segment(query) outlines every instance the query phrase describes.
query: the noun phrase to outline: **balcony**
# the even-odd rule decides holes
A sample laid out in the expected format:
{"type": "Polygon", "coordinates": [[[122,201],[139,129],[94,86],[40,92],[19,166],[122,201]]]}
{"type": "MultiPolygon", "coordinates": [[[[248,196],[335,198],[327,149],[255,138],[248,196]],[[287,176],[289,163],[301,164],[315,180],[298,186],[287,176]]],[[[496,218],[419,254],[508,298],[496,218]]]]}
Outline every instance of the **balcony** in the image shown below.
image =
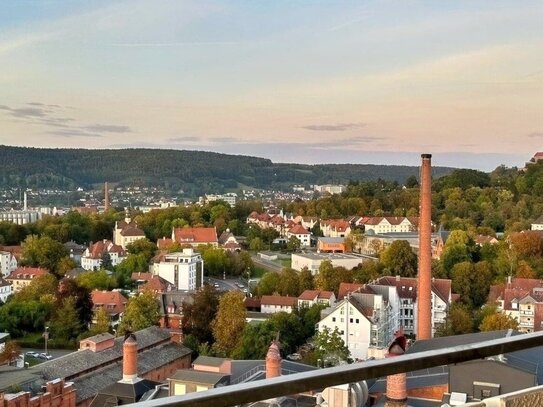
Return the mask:
{"type": "MultiPolygon", "coordinates": [[[[164,398],[137,403],[134,407],[228,407],[288,395],[296,394],[346,383],[353,383],[368,379],[384,377],[392,374],[432,368],[489,357],[539,346],[543,344],[543,332],[513,336],[443,349],[409,354],[392,358],[368,361],[284,376],[269,379],[217,388],[208,391],[164,398]]],[[[543,387],[525,390],[523,395],[530,394],[539,397],[543,396],[543,387]]],[[[488,404],[484,401],[475,405],[480,406],[496,406],[502,404],[488,404]]],[[[517,397],[514,393],[510,395],[503,395],[499,398],[517,397]]]]}

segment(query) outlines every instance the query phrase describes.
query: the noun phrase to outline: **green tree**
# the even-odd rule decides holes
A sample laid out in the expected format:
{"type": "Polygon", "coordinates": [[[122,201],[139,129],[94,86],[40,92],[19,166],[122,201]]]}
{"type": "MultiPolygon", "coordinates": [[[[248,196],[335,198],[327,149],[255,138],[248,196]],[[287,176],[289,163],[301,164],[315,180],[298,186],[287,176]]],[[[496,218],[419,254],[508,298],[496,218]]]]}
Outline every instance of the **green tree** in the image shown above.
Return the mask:
{"type": "Polygon", "coordinates": [[[234,350],[243,332],[246,322],[245,296],[240,291],[230,291],[222,296],[219,301],[219,307],[215,318],[212,323],[213,336],[215,340],[215,346],[221,351],[228,355],[234,350]]]}
{"type": "Polygon", "coordinates": [[[156,254],[157,248],[156,244],[145,238],[142,239],[139,239],[127,245],[127,249],[128,253],[135,254],[144,254],[147,261],[150,261],[152,257],[156,254]]]}
{"type": "Polygon", "coordinates": [[[337,295],[339,290],[339,286],[342,282],[351,283],[353,282],[353,274],[352,270],[348,270],[343,267],[333,267],[330,260],[324,260],[319,267],[319,271],[315,279],[315,288],[320,290],[333,291],[337,295]]]}
{"type": "Polygon", "coordinates": [[[291,268],[284,268],[279,274],[279,279],[278,290],[280,295],[287,296],[297,297],[301,294],[299,280],[298,272],[291,268]]]}
{"type": "Polygon", "coordinates": [[[314,288],[314,278],[311,271],[306,267],[304,267],[300,272],[298,278],[299,276],[299,286],[300,292],[302,292],[306,290],[313,290],[314,288]]]}
{"type": "Polygon", "coordinates": [[[266,272],[259,281],[256,290],[257,295],[261,297],[261,296],[266,295],[271,295],[279,291],[280,277],[279,273],[275,272],[266,272]]]}
{"type": "Polygon", "coordinates": [[[101,256],[101,261],[100,265],[102,269],[107,270],[112,270],[113,266],[111,257],[109,253],[110,252],[104,251],[101,256]]]}
{"type": "Polygon", "coordinates": [[[108,313],[105,308],[99,308],[96,312],[95,316],[96,322],[92,325],[90,331],[89,329],[89,334],[92,336],[100,334],[109,332],[110,326],[111,321],[108,313]]]}
{"type": "Polygon", "coordinates": [[[90,271],[82,273],[78,276],[76,280],[78,284],[86,288],[91,291],[96,289],[97,290],[110,290],[116,287],[117,282],[115,278],[111,276],[104,270],[97,271],[90,271]]]}
{"type": "Polygon", "coordinates": [[[252,251],[259,251],[263,250],[264,246],[264,244],[261,238],[260,237],[256,237],[250,240],[249,249],[252,251]]]}
{"type": "Polygon", "coordinates": [[[408,242],[404,240],[396,240],[386,249],[381,253],[381,261],[387,270],[394,275],[399,275],[403,277],[413,277],[417,275],[417,257],[411,248],[408,242]]]}
{"type": "Polygon", "coordinates": [[[350,352],[342,339],[338,329],[336,327],[333,332],[329,328],[325,328],[324,330],[316,334],[313,339],[315,357],[322,360],[325,366],[335,366],[343,361],[347,361],[350,356],[350,352]]]}
{"type": "Polygon", "coordinates": [[[292,236],[288,239],[287,244],[287,250],[291,251],[295,251],[299,249],[301,247],[301,243],[299,239],[297,237],[293,236],[292,236]]]}
{"type": "Polygon", "coordinates": [[[0,365],[5,363],[10,364],[18,357],[21,352],[21,348],[16,341],[10,340],[5,343],[4,348],[0,354],[0,365]]]}
{"type": "Polygon", "coordinates": [[[444,324],[440,325],[436,328],[436,336],[450,336],[464,334],[473,332],[473,318],[470,310],[467,305],[460,303],[453,303],[449,310],[444,324]]]}
{"type": "Polygon", "coordinates": [[[68,297],[63,300],[61,307],[57,310],[50,323],[51,337],[56,340],[60,340],[66,342],[75,340],[82,331],[83,327],[80,321],[78,313],[76,309],[76,299],[73,297],[68,297]]]}
{"type": "Polygon", "coordinates": [[[183,333],[194,336],[199,343],[213,343],[213,336],[210,321],[214,320],[218,309],[219,298],[218,292],[212,286],[205,284],[203,288],[194,294],[192,303],[185,302],[182,304],[183,314],[182,321],[183,333]]]}
{"type": "Polygon", "coordinates": [[[500,312],[496,312],[496,313],[485,316],[480,325],[479,328],[482,332],[510,329],[517,330],[519,325],[517,321],[509,316],[504,314],[500,312]]]}
{"type": "Polygon", "coordinates": [[[58,264],[58,275],[62,277],[63,276],[71,270],[77,267],[77,263],[71,258],[68,256],[64,256],[66,257],[61,258],[58,264]]]}
{"type": "Polygon", "coordinates": [[[117,332],[118,335],[123,335],[128,331],[133,332],[144,329],[153,325],[157,325],[160,317],[159,310],[159,304],[151,292],[145,291],[138,295],[129,299],[125,309],[124,315],[117,332]]]}
{"type": "Polygon", "coordinates": [[[22,245],[23,246],[21,258],[22,264],[29,266],[45,268],[58,276],[58,266],[62,258],[68,255],[68,253],[64,246],[59,242],[54,240],[47,236],[38,237],[35,234],[27,237],[22,245]]]}

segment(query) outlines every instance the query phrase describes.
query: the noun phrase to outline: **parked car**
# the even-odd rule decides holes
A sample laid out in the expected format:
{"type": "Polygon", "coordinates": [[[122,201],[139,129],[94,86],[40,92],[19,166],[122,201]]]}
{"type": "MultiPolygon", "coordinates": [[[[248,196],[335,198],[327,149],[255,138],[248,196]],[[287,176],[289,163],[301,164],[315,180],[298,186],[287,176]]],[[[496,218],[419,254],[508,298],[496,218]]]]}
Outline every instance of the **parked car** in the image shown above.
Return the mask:
{"type": "Polygon", "coordinates": [[[47,353],[40,353],[39,356],[39,358],[47,360],[50,360],[54,357],[51,354],[47,353]]]}
{"type": "Polygon", "coordinates": [[[220,288],[219,284],[218,283],[214,283],[214,287],[216,288],[220,288]]]}
{"type": "Polygon", "coordinates": [[[39,357],[39,353],[32,351],[28,351],[27,353],[26,351],[26,356],[37,358],[39,357]]]}
{"type": "Polygon", "coordinates": [[[298,353],[295,353],[287,355],[287,359],[292,360],[301,360],[302,358],[302,356],[298,353]]]}

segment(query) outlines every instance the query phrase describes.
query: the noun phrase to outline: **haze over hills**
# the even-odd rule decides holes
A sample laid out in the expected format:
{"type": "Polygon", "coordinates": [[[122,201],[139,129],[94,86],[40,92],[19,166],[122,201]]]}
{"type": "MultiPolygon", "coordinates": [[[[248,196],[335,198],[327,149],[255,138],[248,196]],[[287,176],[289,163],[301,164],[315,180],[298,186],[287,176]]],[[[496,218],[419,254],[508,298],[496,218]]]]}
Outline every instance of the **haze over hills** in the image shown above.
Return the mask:
{"type": "MultiPolygon", "coordinates": [[[[325,164],[313,165],[274,163],[270,160],[264,158],[199,151],[155,149],[128,149],[106,150],[72,149],[50,149],[4,146],[3,144],[0,148],[0,159],[3,167],[0,176],[0,187],[57,188],[74,188],[80,186],[87,188],[106,181],[123,185],[160,186],[173,190],[183,189],[189,195],[208,192],[219,192],[240,188],[286,188],[293,184],[347,183],[352,180],[356,181],[375,180],[379,178],[402,183],[410,176],[418,176],[419,168],[414,166],[351,164],[325,164]]],[[[448,173],[454,168],[442,167],[434,167],[433,171],[435,178],[448,173]]]]}

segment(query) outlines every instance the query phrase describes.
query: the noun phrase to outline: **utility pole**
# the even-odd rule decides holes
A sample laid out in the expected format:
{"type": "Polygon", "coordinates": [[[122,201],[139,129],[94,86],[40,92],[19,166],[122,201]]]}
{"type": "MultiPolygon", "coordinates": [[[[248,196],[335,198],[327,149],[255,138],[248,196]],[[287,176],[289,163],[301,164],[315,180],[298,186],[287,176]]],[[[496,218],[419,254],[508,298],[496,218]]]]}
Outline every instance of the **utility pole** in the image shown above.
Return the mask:
{"type": "Polygon", "coordinates": [[[48,351],[47,347],[48,343],[49,333],[48,331],[49,327],[47,326],[45,326],[45,330],[44,331],[43,336],[45,340],[45,353],[47,356],[48,351]]]}

